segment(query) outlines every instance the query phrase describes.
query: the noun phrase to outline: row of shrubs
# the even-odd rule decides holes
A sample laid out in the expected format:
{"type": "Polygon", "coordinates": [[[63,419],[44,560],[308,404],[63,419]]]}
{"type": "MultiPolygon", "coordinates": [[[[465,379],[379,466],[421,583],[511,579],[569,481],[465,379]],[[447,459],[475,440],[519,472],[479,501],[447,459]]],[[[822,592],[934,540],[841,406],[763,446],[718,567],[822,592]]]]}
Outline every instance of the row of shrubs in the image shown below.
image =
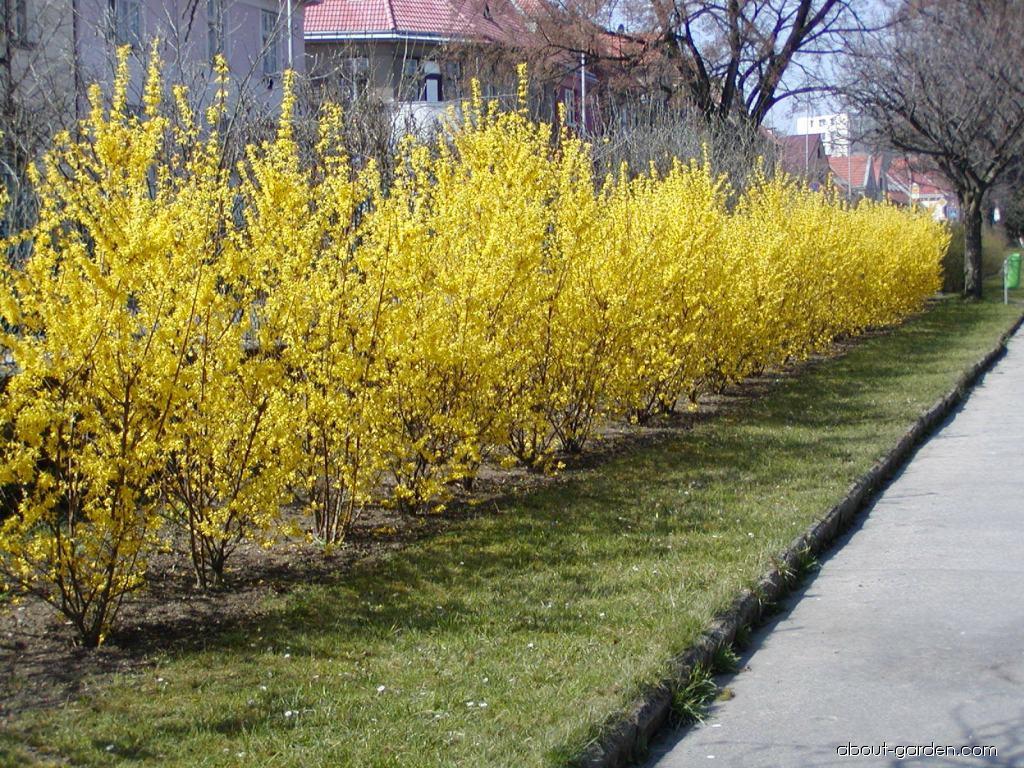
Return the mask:
{"type": "Polygon", "coordinates": [[[274,541],[286,530],[280,509],[297,501],[309,512],[309,535],[336,545],[367,505],[440,509],[455,482],[471,479],[485,461],[552,471],[559,451],[582,451],[597,424],[609,418],[643,421],[762,369],[821,350],[837,336],[901,321],[938,289],[947,234],[925,215],[867,202],[851,208],[829,191],[817,193],[784,178],[759,178],[731,205],[728,183],[697,163],[676,162],[668,173],[625,168],[614,178],[595,180],[588,144],[473,97],[436,141],[407,140],[397,148],[397,172],[385,185],[373,165],[355,169],[343,151],[339,108],[323,105],[312,150],[299,149],[291,96],[285,96],[275,140],[248,148],[244,161],[230,167],[223,161],[227,81],[206,115],[192,113],[184,87],[165,88],[157,62],[150,67],[141,113],[127,107],[128,68],[123,61],[108,103],[94,86],[90,114],[75,134],[60,134],[36,174],[40,221],[17,238],[31,255],[4,273],[0,306],[13,367],[0,400],[0,480],[10,491],[0,535],[0,562],[13,589],[38,595],[65,614],[88,646],[103,641],[126,594],[143,584],[148,555],[173,541],[191,558],[200,587],[216,586],[240,541],[274,541]]]}

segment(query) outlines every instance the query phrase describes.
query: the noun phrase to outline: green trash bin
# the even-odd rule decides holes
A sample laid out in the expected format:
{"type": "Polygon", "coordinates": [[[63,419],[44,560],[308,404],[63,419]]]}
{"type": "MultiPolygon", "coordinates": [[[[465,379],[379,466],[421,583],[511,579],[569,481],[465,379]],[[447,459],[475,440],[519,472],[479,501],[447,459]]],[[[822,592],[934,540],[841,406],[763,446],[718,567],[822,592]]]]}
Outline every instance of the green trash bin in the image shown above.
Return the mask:
{"type": "Polygon", "coordinates": [[[1012,253],[1007,257],[1006,264],[1006,270],[1004,279],[1006,288],[1012,289],[1016,289],[1020,287],[1021,262],[1021,253],[1012,253]]]}

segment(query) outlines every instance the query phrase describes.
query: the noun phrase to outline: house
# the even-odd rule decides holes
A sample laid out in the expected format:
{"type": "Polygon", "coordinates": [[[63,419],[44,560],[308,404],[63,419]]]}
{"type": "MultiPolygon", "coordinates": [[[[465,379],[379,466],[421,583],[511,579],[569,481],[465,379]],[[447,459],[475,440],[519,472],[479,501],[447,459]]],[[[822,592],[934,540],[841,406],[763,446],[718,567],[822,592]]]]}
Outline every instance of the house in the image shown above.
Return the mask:
{"type": "Polygon", "coordinates": [[[881,200],[886,198],[886,180],[885,171],[888,161],[884,155],[867,153],[852,153],[842,156],[828,156],[828,161],[836,188],[850,200],[865,198],[873,200],[881,200]]]}
{"type": "Polygon", "coordinates": [[[829,159],[826,153],[822,135],[817,133],[776,137],[779,148],[779,162],[782,169],[791,176],[805,179],[812,189],[819,189],[826,184],[831,174],[829,159]]]}
{"type": "Polygon", "coordinates": [[[80,24],[77,36],[77,59],[86,83],[102,76],[116,46],[130,44],[136,52],[145,50],[155,38],[160,40],[160,50],[170,77],[196,88],[209,80],[210,63],[217,54],[225,57],[235,85],[264,103],[274,103],[280,98],[282,73],[287,67],[302,71],[304,66],[303,38],[301,33],[303,8],[299,3],[276,0],[207,0],[203,2],[179,3],[174,0],[74,0],[80,19],[98,19],[100,23],[80,24]]]}
{"type": "Polygon", "coordinates": [[[535,16],[541,0],[423,0],[321,0],[307,9],[303,25],[308,72],[313,80],[332,96],[353,99],[364,97],[392,106],[396,124],[405,123],[406,130],[427,130],[451,107],[457,107],[468,95],[472,79],[481,82],[484,98],[513,102],[516,94],[516,64],[528,61],[532,87],[542,95],[539,101],[550,117],[556,117],[562,103],[570,127],[592,122],[586,113],[594,98],[586,93],[596,85],[596,76],[587,70],[585,58],[545,49],[535,16]]]}
{"type": "MultiPolygon", "coordinates": [[[[63,119],[69,114],[74,114],[76,74],[73,42],[77,25],[70,0],[1,0],[3,9],[3,24],[0,30],[0,128],[5,134],[23,129],[31,134],[45,130],[52,124],[61,128],[63,119]]],[[[34,137],[26,135],[23,140],[31,141],[34,137]]]]}
{"type": "Polygon", "coordinates": [[[224,54],[232,74],[232,98],[257,120],[267,119],[283,93],[281,74],[290,62],[298,69],[303,68],[302,5],[293,0],[225,0],[71,0],[0,0],[4,11],[0,34],[0,179],[10,199],[0,216],[0,234],[17,231],[35,218],[37,202],[26,173],[60,130],[68,129],[88,111],[88,88],[94,81],[109,88],[114,76],[117,49],[131,46],[127,107],[134,112],[141,108],[147,56],[152,40],[158,40],[166,82],[187,84],[193,101],[201,108],[215,89],[212,64],[214,55],[224,54]]]}
{"type": "Polygon", "coordinates": [[[929,210],[934,218],[940,221],[959,219],[959,203],[952,184],[936,169],[920,159],[903,157],[894,159],[887,170],[888,199],[898,204],[920,206],[929,210]]]}
{"type": "Polygon", "coordinates": [[[10,231],[33,219],[35,205],[32,190],[25,184],[27,167],[38,158],[58,131],[69,128],[88,111],[88,87],[95,82],[110,88],[118,48],[131,46],[127,107],[135,112],[141,108],[147,56],[153,40],[158,40],[166,82],[186,84],[196,105],[207,103],[215,87],[212,62],[217,53],[225,57],[232,75],[231,96],[255,119],[267,119],[282,95],[282,72],[290,65],[301,71],[305,62],[301,30],[303,6],[295,0],[245,0],[83,0],[2,0],[4,13],[0,46],[0,183],[4,184],[12,202],[4,210],[0,231],[10,231]]]}
{"type": "MultiPolygon", "coordinates": [[[[159,40],[166,78],[196,87],[211,80],[211,60],[219,53],[226,58],[235,83],[242,83],[261,102],[273,102],[280,96],[281,73],[290,66],[300,71],[304,68],[302,25],[303,5],[297,0],[198,0],[184,4],[173,0],[4,0],[5,30],[9,25],[11,34],[4,34],[0,43],[3,96],[20,101],[23,109],[32,109],[34,100],[42,98],[66,102],[71,113],[83,111],[87,86],[93,82],[110,83],[117,49],[128,44],[141,63],[153,40],[159,40]]],[[[129,100],[136,105],[141,102],[142,63],[133,65],[129,100]]]]}

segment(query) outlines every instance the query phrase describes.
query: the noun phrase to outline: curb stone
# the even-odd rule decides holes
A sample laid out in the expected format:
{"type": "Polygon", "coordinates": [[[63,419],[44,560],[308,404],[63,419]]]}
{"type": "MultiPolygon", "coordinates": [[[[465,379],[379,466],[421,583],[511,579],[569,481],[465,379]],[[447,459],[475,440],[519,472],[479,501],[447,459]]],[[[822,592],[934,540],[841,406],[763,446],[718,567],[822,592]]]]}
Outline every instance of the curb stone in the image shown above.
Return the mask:
{"type": "Polygon", "coordinates": [[[844,532],[888,482],[906,463],[917,446],[925,440],[966,397],[975,384],[1006,352],[1006,343],[1024,323],[1023,313],[1001,336],[995,346],[960,377],[954,387],[920,416],[891,450],[849,488],[844,498],[820,520],[812,524],[788,546],[778,559],[778,564],[760,578],[754,587],[741,593],[727,610],[715,618],[692,647],[671,662],[669,674],[658,684],[641,695],[624,716],[612,723],[608,732],[590,745],[572,764],[580,768],[625,768],[643,758],[652,739],[670,718],[674,692],[688,680],[696,666],[711,667],[717,650],[732,645],[741,630],[756,625],[771,612],[772,606],[800,582],[800,567],[810,554],[815,557],[828,550],[836,538],[844,532]]]}

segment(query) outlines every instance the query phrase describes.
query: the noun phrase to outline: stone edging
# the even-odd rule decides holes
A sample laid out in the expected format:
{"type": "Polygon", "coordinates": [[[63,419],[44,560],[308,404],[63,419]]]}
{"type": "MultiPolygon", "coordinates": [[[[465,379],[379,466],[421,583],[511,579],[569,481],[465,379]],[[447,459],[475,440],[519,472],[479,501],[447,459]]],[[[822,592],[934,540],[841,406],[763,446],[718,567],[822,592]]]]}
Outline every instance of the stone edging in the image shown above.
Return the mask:
{"type": "Polygon", "coordinates": [[[740,630],[758,624],[769,608],[791,590],[800,577],[794,578],[809,555],[816,556],[827,550],[840,533],[846,530],[868,503],[902,467],[916,447],[962,402],[971,388],[1005,353],[1007,341],[1024,323],[1023,313],[991,350],[960,377],[955,386],[919,417],[894,447],[849,489],[843,500],[792,542],[779,559],[778,565],[762,576],[754,588],[743,592],[724,613],[716,617],[693,646],[672,662],[670,672],[658,685],[647,691],[633,704],[628,713],[612,725],[608,733],[592,744],[573,764],[582,768],[625,768],[643,756],[656,733],[669,720],[674,690],[687,681],[696,666],[712,667],[717,649],[731,646],[740,630]]]}

